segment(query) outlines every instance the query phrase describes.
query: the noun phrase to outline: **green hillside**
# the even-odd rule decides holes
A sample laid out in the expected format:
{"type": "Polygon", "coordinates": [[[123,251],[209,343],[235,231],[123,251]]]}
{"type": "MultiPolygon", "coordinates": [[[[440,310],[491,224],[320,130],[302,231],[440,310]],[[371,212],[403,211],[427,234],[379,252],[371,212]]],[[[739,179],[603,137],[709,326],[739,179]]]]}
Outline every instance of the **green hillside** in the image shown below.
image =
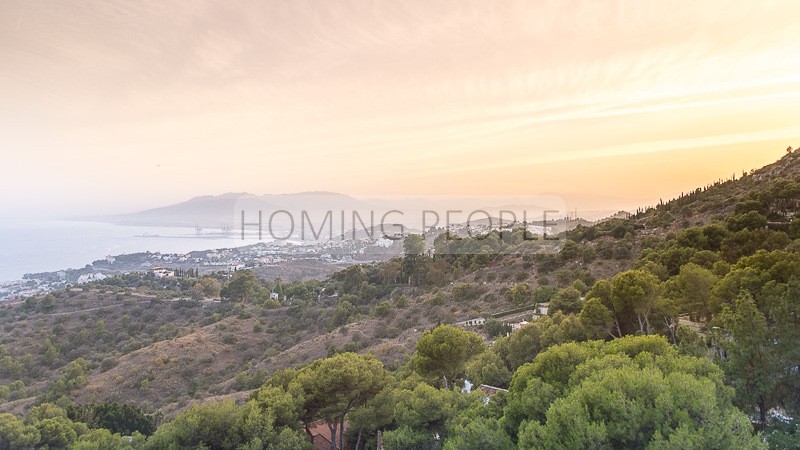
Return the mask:
{"type": "Polygon", "coordinates": [[[761,169],[722,180],[630,215],[572,229],[559,237],[557,251],[542,251],[544,242],[523,240],[521,229],[459,241],[435,238],[430,252],[417,251],[422,238],[406,238],[407,256],[378,264],[352,266],[320,281],[261,280],[248,271],[202,278],[155,279],[145,274],[130,274],[20,302],[0,304],[0,412],[0,448],[197,448],[296,448],[309,445],[308,435],[320,422],[331,433],[346,434],[346,448],[375,448],[379,434],[389,448],[798,448],[795,417],[800,407],[800,152],[788,152],[784,158],[761,169]],[[461,393],[465,381],[508,389],[485,401],[481,392],[461,393]],[[443,326],[477,318],[488,319],[484,325],[464,328],[443,326]],[[549,303],[549,316],[533,319],[536,304],[549,303]],[[532,322],[505,337],[511,320],[532,322]],[[151,433],[150,439],[136,434],[130,442],[113,434],[151,433]]]}

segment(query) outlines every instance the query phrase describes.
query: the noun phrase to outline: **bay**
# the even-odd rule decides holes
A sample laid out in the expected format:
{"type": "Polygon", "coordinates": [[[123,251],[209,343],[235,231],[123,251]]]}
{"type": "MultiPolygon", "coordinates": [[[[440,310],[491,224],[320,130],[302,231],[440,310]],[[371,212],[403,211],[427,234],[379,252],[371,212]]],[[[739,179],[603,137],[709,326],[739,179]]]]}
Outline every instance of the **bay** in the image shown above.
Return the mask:
{"type": "Polygon", "coordinates": [[[253,239],[243,240],[235,234],[226,235],[219,230],[197,230],[190,228],[180,228],[124,226],[105,223],[56,220],[38,220],[0,219],[0,281],[20,280],[24,274],[80,268],[106,256],[140,252],[183,253],[194,251],[236,247],[256,243],[253,239]]]}

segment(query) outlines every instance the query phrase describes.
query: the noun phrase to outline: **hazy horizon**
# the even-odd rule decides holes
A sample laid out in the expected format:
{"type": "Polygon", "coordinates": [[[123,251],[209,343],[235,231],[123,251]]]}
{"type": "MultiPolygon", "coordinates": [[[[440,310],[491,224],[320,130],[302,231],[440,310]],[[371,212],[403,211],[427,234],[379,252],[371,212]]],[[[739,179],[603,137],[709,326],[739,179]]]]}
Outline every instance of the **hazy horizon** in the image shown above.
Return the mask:
{"type": "Polygon", "coordinates": [[[212,2],[52,2],[33,0],[11,0],[0,3],[0,89],[0,122],[5,173],[0,184],[4,216],[62,217],[72,214],[102,214],[132,212],[225,192],[278,193],[324,190],[357,196],[478,194],[527,195],[550,192],[574,199],[578,209],[631,209],[776,161],[788,145],[800,146],[800,50],[795,21],[800,3],[787,1],[749,3],[668,1],[660,2],[372,2],[267,2],[223,5],[212,2]]]}
{"type": "MultiPolygon", "coordinates": [[[[408,211],[416,199],[420,201],[419,209],[424,209],[433,204],[436,211],[467,207],[470,212],[485,207],[495,209],[510,206],[526,205],[520,198],[536,196],[502,195],[486,196],[414,195],[400,195],[350,194],[343,192],[323,191],[328,194],[343,195],[372,204],[377,212],[400,208],[408,211]],[[447,200],[454,197],[452,202],[447,200]],[[485,202],[480,199],[486,197],[485,202]]],[[[121,215],[134,214],[176,206],[198,198],[207,197],[221,197],[231,194],[244,194],[258,197],[274,195],[291,195],[324,192],[322,191],[300,191],[302,192],[270,193],[261,194],[246,192],[223,192],[215,194],[204,194],[129,208],[124,205],[102,206],[91,205],[84,209],[71,208],[65,212],[60,211],[28,209],[16,215],[5,214],[2,218],[14,221],[24,220],[85,221],[103,221],[121,215]]],[[[537,195],[554,195],[563,199],[564,207],[559,209],[558,218],[565,215],[593,221],[608,217],[620,211],[633,212],[640,208],[644,209],[654,206],[661,200],[667,201],[674,198],[670,196],[638,201],[634,200],[585,194],[557,193],[545,193],[537,195]]],[[[301,203],[292,208],[297,211],[305,209],[301,203]]],[[[337,213],[343,210],[349,213],[350,209],[332,208],[337,213]]],[[[688,192],[692,189],[686,189],[681,192],[688,192]]],[[[709,184],[717,180],[710,180],[709,184]]]]}

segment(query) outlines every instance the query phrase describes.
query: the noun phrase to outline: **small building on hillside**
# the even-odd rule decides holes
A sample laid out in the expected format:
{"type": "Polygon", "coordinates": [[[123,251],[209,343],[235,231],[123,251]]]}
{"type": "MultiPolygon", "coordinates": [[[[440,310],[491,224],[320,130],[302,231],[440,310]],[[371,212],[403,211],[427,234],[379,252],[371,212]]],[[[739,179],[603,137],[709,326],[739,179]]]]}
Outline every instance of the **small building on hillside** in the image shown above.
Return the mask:
{"type": "Polygon", "coordinates": [[[484,384],[480,384],[479,389],[487,396],[491,396],[500,392],[508,392],[508,390],[506,389],[501,388],[484,384]]]}
{"type": "Polygon", "coordinates": [[[550,302],[544,302],[542,303],[538,303],[536,307],[536,314],[540,316],[544,316],[548,315],[549,303],[550,302]]]}
{"type": "Polygon", "coordinates": [[[148,272],[152,274],[157,278],[161,279],[162,278],[171,278],[175,276],[175,271],[173,270],[161,267],[156,267],[149,270],[148,272]]]}
{"type": "MultiPolygon", "coordinates": [[[[478,386],[478,389],[484,396],[483,402],[486,406],[489,402],[491,397],[496,394],[502,392],[508,392],[508,390],[503,388],[492,386],[490,385],[482,384],[478,386]]],[[[469,390],[465,389],[466,392],[471,392],[472,386],[468,384],[469,390]]]]}
{"type": "Polygon", "coordinates": [[[529,324],[529,322],[524,320],[519,322],[510,324],[511,328],[511,332],[516,331],[528,324],[529,324]]]}
{"type": "Polygon", "coordinates": [[[99,281],[108,277],[102,273],[98,272],[99,273],[91,273],[80,275],[77,280],[78,284],[91,282],[94,281],[99,281]]]}
{"type": "MultiPolygon", "coordinates": [[[[327,423],[322,420],[320,420],[313,423],[309,426],[309,430],[315,450],[330,450],[332,447],[331,430],[327,423]]],[[[348,448],[348,442],[345,436],[342,448],[348,448]]],[[[348,427],[347,422],[344,425],[344,433],[346,434],[348,427]]],[[[339,436],[337,435],[335,440],[339,441],[339,436]]]]}

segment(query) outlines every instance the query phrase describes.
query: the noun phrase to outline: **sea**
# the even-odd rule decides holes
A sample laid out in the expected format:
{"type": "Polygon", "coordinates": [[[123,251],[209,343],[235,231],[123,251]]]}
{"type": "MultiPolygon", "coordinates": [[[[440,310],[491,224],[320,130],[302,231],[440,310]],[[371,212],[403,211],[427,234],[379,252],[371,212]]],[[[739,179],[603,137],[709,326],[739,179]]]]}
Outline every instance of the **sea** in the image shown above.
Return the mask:
{"type": "Polygon", "coordinates": [[[36,273],[81,268],[107,256],[140,252],[182,253],[211,249],[230,248],[253,244],[258,241],[250,239],[244,240],[234,234],[226,234],[218,230],[200,230],[192,228],[175,228],[113,225],[108,223],[54,220],[0,219],[0,282],[18,280],[26,273],[36,273]]]}

